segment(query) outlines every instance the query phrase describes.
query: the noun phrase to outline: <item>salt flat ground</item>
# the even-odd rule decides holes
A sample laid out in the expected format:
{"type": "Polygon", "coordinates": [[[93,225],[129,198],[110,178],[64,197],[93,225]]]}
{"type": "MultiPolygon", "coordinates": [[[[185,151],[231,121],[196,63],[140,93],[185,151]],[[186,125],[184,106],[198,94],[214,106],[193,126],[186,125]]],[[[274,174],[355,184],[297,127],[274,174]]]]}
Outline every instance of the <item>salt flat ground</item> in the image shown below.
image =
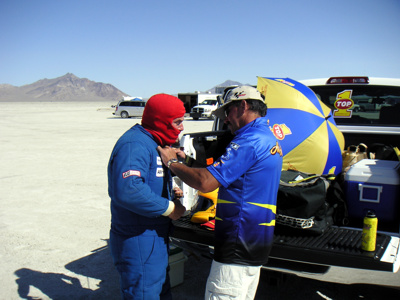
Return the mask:
{"type": "MultiPolygon", "coordinates": [[[[111,105],[116,103],[100,102],[83,103],[77,102],[57,103],[53,102],[23,103],[0,102],[0,262],[0,299],[119,299],[118,280],[112,265],[107,244],[110,222],[109,199],[107,192],[107,175],[106,170],[109,156],[116,141],[125,131],[136,123],[140,123],[140,118],[122,119],[113,117],[111,105]]],[[[331,268],[327,275],[316,275],[263,272],[256,299],[321,299],[325,297],[333,299],[377,299],[378,295],[399,298],[400,274],[351,270],[340,268],[331,268]]],[[[204,287],[210,264],[210,260],[186,252],[189,258],[185,264],[185,278],[183,283],[173,289],[175,299],[202,299],[204,287]]],[[[211,130],[212,122],[207,120],[194,121],[188,118],[184,123],[186,133],[211,130]]]]}

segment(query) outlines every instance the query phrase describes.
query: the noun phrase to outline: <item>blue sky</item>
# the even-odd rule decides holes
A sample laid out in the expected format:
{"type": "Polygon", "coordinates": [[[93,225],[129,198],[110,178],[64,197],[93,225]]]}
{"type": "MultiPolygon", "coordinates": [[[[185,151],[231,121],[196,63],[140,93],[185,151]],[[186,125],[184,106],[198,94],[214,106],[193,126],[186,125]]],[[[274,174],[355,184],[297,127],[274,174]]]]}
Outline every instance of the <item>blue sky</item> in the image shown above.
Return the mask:
{"type": "Polygon", "coordinates": [[[400,0],[279,0],[250,0],[246,1],[230,0],[70,0],[0,0],[0,82],[19,86],[32,83],[43,78],[56,78],[69,72],[79,77],[111,84],[131,96],[148,97],[159,92],[170,93],[204,91],[229,79],[245,83],[256,84],[257,76],[274,77],[289,77],[297,80],[344,75],[366,75],[372,77],[389,77],[400,78],[400,0]]]}

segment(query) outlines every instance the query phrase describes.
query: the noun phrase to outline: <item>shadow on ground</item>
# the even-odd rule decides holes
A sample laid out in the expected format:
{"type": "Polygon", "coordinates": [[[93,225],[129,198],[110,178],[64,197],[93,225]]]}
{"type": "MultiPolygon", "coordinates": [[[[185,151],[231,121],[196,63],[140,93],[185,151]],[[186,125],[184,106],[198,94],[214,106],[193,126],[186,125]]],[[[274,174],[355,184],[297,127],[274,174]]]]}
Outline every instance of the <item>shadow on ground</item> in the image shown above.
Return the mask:
{"type": "MultiPolygon", "coordinates": [[[[68,274],[78,274],[87,278],[86,288],[82,286],[81,282],[77,277],[60,273],[47,273],[24,268],[16,271],[19,297],[23,299],[38,299],[29,295],[30,288],[34,287],[51,299],[105,299],[109,300],[120,299],[118,277],[113,265],[108,246],[94,250],[89,255],[71,262],[65,265],[68,274]],[[89,286],[92,281],[99,282],[94,286],[89,286]]],[[[259,286],[255,300],[268,299],[289,299],[294,300],[299,299],[303,300],[324,299],[338,299],[342,300],[365,299],[400,299],[400,290],[396,288],[373,285],[354,284],[350,285],[331,283],[301,277],[296,275],[274,271],[262,270],[259,286]]],[[[174,300],[199,300],[203,299],[205,285],[211,264],[210,259],[194,253],[184,251],[188,258],[184,266],[184,282],[172,289],[174,300]]]]}
{"type": "Polygon", "coordinates": [[[92,251],[90,255],[81,258],[65,265],[66,269],[74,273],[87,277],[86,287],[83,287],[79,279],[70,275],[59,273],[48,273],[24,268],[16,271],[15,274],[18,278],[16,281],[18,285],[18,293],[20,298],[25,299],[37,299],[29,296],[30,287],[34,287],[51,299],[120,299],[118,277],[118,275],[114,268],[108,246],[106,246],[92,251]],[[95,284],[90,285],[90,282],[99,282],[95,284]]]}

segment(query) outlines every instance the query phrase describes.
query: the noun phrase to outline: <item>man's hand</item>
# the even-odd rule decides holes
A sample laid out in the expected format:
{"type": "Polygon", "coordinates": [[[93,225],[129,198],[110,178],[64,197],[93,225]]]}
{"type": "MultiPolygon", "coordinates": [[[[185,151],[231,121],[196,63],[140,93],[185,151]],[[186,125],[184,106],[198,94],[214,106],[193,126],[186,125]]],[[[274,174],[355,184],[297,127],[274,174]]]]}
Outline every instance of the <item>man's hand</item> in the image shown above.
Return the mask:
{"type": "MultiPolygon", "coordinates": [[[[201,191],[205,193],[213,191],[221,185],[210,172],[207,168],[195,168],[189,167],[183,164],[173,163],[170,167],[171,171],[177,176],[186,184],[193,188],[201,191]]],[[[176,153],[174,149],[168,146],[162,148],[158,145],[157,150],[159,151],[162,161],[167,166],[168,162],[172,159],[177,159],[176,153]]]]}
{"type": "Polygon", "coordinates": [[[185,160],[186,156],[186,155],[183,150],[182,150],[179,148],[173,148],[175,151],[177,156],[184,160],[185,160]]]}
{"type": "Polygon", "coordinates": [[[178,219],[184,214],[186,210],[184,206],[183,206],[179,200],[174,200],[175,207],[174,209],[168,217],[172,219],[172,220],[176,220],[178,219]]]}
{"type": "Polygon", "coordinates": [[[175,158],[176,160],[177,158],[176,149],[166,146],[163,148],[159,146],[158,145],[157,149],[160,154],[162,160],[165,166],[167,166],[168,161],[175,158]]]}
{"type": "Polygon", "coordinates": [[[183,197],[183,191],[178,187],[174,187],[173,191],[174,193],[174,199],[179,199],[183,197]]]}

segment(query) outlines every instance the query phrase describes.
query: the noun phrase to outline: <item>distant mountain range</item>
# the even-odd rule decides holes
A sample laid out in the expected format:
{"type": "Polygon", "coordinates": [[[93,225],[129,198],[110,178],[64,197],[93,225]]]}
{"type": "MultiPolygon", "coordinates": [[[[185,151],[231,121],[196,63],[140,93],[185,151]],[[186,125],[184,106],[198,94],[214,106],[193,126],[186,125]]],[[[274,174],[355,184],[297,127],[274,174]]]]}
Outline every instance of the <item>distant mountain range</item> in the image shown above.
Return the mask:
{"type": "Polygon", "coordinates": [[[52,79],[43,79],[31,84],[25,85],[18,87],[7,84],[0,84],[0,101],[93,101],[112,100],[119,99],[127,95],[112,85],[93,81],[86,78],[80,78],[70,73],[68,73],[63,76],[52,79]]]}
{"type": "MultiPolygon", "coordinates": [[[[72,101],[109,101],[121,99],[124,96],[129,96],[112,85],[93,81],[86,78],[80,78],[71,73],[68,73],[63,76],[52,79],[42,79],[34,83],[18,87],[8,84],[0,84],[0,101],[57,101],[63,102],[72,101]]],[[[241,85],[241,83],[234,81],[228,80],[223,83],[216,86],[204,92],[216,93],[215,92],[216,87],[223,86],[241,85]]]]}
{"type": "Polygon", "coordinates": [[[243,85],[242,83],[235,81],[230,80],[226,80],[226,81],[206,91],[207,92],[211,93],[215,93],[217,87],[226,87],[238,85],[237,86],[243,85]]]}

